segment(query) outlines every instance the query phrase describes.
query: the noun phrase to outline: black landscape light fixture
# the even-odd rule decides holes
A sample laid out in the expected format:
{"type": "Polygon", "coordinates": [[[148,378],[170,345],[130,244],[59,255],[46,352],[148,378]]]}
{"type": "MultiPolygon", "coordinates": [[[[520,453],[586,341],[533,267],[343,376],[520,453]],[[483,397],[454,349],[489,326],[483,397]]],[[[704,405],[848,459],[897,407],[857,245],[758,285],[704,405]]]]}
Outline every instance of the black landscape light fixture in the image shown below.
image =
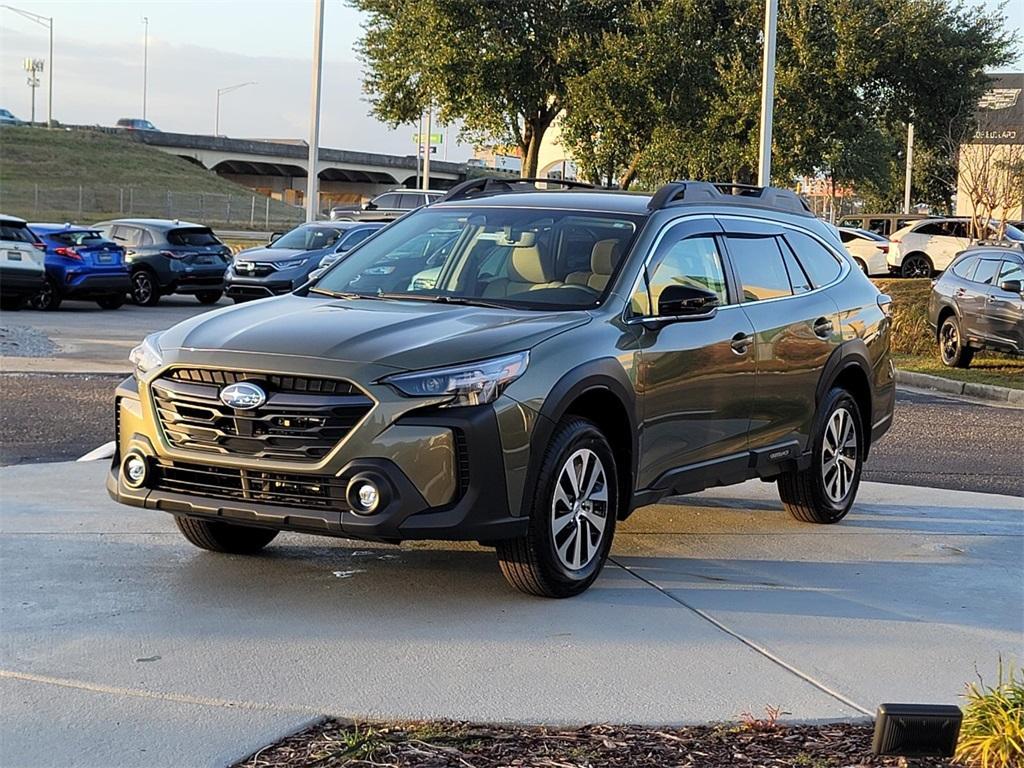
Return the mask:
{"type": "Polygon", "coordinates": [[[871,754],[883,756],[926,757],[952,757],[955,751],[963,715],[959,707],[952,705],[908,704],[886,703],[880,705],[877,713],[871,754]]]}

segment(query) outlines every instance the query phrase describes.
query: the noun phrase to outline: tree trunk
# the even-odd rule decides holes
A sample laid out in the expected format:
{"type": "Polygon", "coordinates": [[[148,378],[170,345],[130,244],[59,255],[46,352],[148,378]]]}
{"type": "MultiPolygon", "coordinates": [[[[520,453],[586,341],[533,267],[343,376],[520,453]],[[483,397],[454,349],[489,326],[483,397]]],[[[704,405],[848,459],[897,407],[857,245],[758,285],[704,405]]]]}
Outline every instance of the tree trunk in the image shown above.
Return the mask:
{"type": "Polygon", "coordinates": [[[628,190],[632,183],[636,179],[638,167],[640,160],[640,152],[634,155],[624,173],[619,180],[619,185],[622,190],[628,190]]]}

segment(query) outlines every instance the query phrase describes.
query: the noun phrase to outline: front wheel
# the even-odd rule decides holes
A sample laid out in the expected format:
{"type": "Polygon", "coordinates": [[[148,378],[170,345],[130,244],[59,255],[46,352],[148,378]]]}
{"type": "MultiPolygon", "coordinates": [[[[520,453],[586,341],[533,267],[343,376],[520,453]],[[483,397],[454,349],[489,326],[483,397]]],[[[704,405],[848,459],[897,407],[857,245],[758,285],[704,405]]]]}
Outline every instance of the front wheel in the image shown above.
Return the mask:
{"type": "Polygon", "coordinates": [[[159,302],[160,296],[159,288],[156,282],[154,275],[146,269],[141,269],[132,274],[130,294],[133,301],[137,305],[150,307],[155,305],[159,302]]]}
{"type": "Polygon", "coordinates": [[[190,543],[202,549],[215,552],[237,554],[253,554],[261,550],[275,538],[278,532],[273,530],[205,520],[186,516],[175,516],[175,521],[179,530],[190,543]]]}
{"type": "Polygon", "coordinates": [[[606,438],[592,422],[578,417],[571,417],[560,422],[544,455],[532,498],[527,533],[523,537],[499,542],[496,549],[500,569],[508,582],[522,592],[543,597],[564,598],[582,593],[596,580],[607,558],[615,528],[619,499],[618,479],[615,457],[606,438]]]}
{"type": "Polygon", "coordinates": [[[913,253],[905,257],[901,266],[901,275],[905,278],[926,278],[931,277],[933,270],[933,266],[930,260],[926,255],[918,253],[913,253]]]}
{"type": "Polygon", "coordinates": [[[829,391],[821,404],[813,438],[811,465],[805,470],[788,472],[779,477],[778,486],[780,497],[785,507],[795,519],[805,522],[827,524],[836,523],[848,513],[854,502],[859,485],[863,465],[865,440],[860,412],[856,402],[846,390],[836,388],[829,391]]]}
{"type": "Polygon", "coordinates": [[[58,309],[62,302],[62,297],[59,292],[56,283],[49,277],[47,277],[40,291],[30,299],[30,304],[33,309],[44,311],[52,311],[58,309]]]}
{"type": "Polygon", "coordinates": [[[944,319],[939,332],[939,348],[941,361],[948,367],[965,368],[969,367],[975,350],[965,345],[961,332],[959,322],[955,315],[944,319]]]}
{"type": "Polygon", "coordinates": [[[199,302],[204,305],[211,305],[217,303],[223,295],[222,291],[212,291],[200,291],[196,293],[196,297],[199,302]]]}

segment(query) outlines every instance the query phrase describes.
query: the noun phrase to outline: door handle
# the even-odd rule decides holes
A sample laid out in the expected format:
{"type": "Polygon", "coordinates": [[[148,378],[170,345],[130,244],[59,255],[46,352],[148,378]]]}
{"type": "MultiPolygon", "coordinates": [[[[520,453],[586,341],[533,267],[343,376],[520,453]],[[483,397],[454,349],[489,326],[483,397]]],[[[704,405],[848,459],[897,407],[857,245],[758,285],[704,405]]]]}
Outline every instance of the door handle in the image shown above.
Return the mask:
{"type": "Polygon", "coordinates": [[[753,335],[741,333],[735,334],[731,341],[731,347],[733,352],[738,355],[742,355],[746,354],[750,346],[754,343],[754,339],[753,335]]]}
{"type": "Polygon", "coordinates": [[[833,323],[828,318],[820,317],[814,322],[813,329],[815,335],[825,340],[831,336],[833,329],[833,323]]]}

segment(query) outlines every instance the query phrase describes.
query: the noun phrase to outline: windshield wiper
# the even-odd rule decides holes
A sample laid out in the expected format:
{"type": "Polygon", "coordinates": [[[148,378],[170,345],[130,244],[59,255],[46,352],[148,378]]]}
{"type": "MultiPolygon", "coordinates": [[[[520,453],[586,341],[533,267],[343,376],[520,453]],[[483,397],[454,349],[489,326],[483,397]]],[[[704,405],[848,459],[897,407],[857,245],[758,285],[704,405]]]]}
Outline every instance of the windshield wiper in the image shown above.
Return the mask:
{"type": "Polygon", "coordinates": [[[364,294],[352,292],[338,292],[316,287],[309,289],[309,292],[327,296],[333,298],[348,300],[359,299],[384,299],[384,296],[376,294],[364,294]]]}
{"type": "Polygon", "coordinates": [[[478,306],[491,308],[510,309],[509,305],[491,301],[481,298],[457,296],[438,295],[430,297],[430,300],[436,303],[464,305],[469,306],[478,306]]]}

